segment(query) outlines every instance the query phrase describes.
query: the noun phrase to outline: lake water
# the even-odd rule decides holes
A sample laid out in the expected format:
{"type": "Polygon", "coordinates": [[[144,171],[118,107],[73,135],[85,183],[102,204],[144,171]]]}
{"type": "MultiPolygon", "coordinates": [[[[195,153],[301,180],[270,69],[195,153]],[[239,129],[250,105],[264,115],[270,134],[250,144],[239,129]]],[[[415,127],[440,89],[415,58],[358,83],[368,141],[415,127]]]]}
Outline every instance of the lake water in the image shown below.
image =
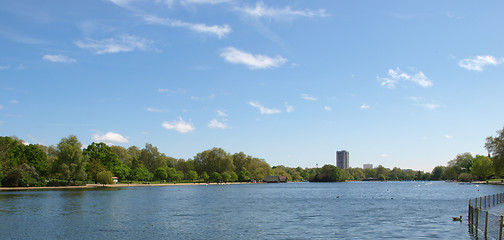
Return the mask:
{"type": "Polygon", "coordinates": [[[99,189],[6,191],[0,192],[0,239],[214,239],[473,239],[468,232],[467,222],[452,222],[452,216],[467,215],[468,199],[503,192],[504,186],[465,184],[438,182],[348,182],[344,183],[307,183],[179,186],[115,188],[99,189]]]}

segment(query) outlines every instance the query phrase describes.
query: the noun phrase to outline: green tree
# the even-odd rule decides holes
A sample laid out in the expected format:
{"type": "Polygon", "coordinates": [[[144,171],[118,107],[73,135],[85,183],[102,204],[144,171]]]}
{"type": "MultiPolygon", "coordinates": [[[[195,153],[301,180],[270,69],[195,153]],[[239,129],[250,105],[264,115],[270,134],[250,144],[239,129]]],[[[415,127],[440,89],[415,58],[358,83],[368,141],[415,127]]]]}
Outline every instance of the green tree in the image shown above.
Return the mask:
{"type": "Polygon", "coordinates": [[[92,179],[96,180],[97,174],[105,169],[112,172],[114,176],[121,180],[126,179],[129,174],[130,170],[124,162],[120,161],[118,155],[114,152],[112,148],[102,142],[98,143],[93,142],[83,151],[89,158],[89,164],[87,168],[88,173],[92,179]]]}
{"type": "Polygon", "coordinates": [[[467,173],[461,173],[458,177],[458,181],[463,182],[471,182],[473,180],[473,176],[471,174],[467,173]]]}
{"type": "Polygon", "coordinates": [[[201,179],[205,180],[203,181],[208,181],[210,177],[205,170],[201,175],[201,179]]]}
{"type": "Polygon", "coordinates": [[[188,174],[187,175],[187,179],[191,181],[197,180],[198,176],[196,171],[192,170],[189,170],[188,174]]]}
{"type": "Polygon", "coordinates": [[[100,171],[102,172],[98,173],[97,178],[98,182],[99,182],[105,186],[107,184],[112,184],[113,182],[112,176],[113,178],[112,172],[108,171],[104,170],[106,171],[100,171]]]}
{"type": "Polygon", "coordinates": [[[141,162],[143,166],[147,168],[151,173],[155,171],[158,167],[171,167],[174,165],[172,164],[168,165],[168,158],[163,154],[159,152],[157,147],[156,147],[151,144],[147,143],[145,146],[145,148],[140,151],[139,161],[141,162]]]}
{"type": "Polygon", "coordinates": [[[52,164],[55,164],[54,168],[56,173],[61,177],[66,180],[70,183],[70,181],[85,180],[86,178],[86,174],[85,169],[87,161],[87,157],[84,156],[81,149],[82,145],[75,135],[70,135],[69,137],[63,138],[57,146],[57,160],[52,164]]]}
{"type": "Polygon", "coordinates": [[[432,171],[431,176],[431,180],[441,180],[445,178],[445,167],[443,166],[436,166],[432,171]]]}
{"type": "Polygon", "coordinates": [[[160,167],[158,167],[155,171],[154,175],[154,179],[157,180],[167,180],[168,178],[168,174],[166,168],[160,167]]]}
{"type": "Polygon", "coordinates": [[[147,168],[141,167],[142,168],[137,168],[132,172],[134,181],[135,180],[144,181],[149,181],[153,176],[153,174],[149,172],[147,168]]]}
{"type": "Polygon", "coordinates": [[[202,173],[203,171],[212,172],[218,172],[233,171],[234,169],[232,157],[226,152],[220,148],[212,148],[214,149],[207,150],[197,154],[194,158],[195,167],[198,172],[202,173]]]}
{"type": "Polygon", "coordinates": [[[210,181],[215,182],[221,181],[222,179],[221,173],[220,175],[218,172],[213,172],[210,176],[210,181]]]}
{"type": "Polygon", "coordinates": [[[239,172],[238,177],[238,181],[242,182],[249,181],[250,179],[250,173],[247,171],[243,171],[243,170],[239,172]]]}
{"type": "Polygon", "coordinates": [[[489,157],[480,155],[476,155],[475,159],[472,166],[470,170],[472,175],[477,177],[480,179],[484,180],[494,174],[494,170],[493,163],[489,157]]]}
{"type": "Polygon", "coordinates": [[[495,137],[489,136],[491,137],[487,137],[486,141],[485,146],[493,163],[494,168],[495,170],[495,174],[500,176],[504,175],[504,128],[501,130],[497,131],[497,136],[495,137]]]}
{"type": "Polygon", "coordinates": [[[131,165],[132,157],[126,148],[120,146],[112,145],[114,146],[110,146],[111,150],[118,156],[119,161],[120,161],[130,168],[131,168],[131,165]]]}
{"type": "Polygon", "coordinates": [[[310,181],[321,182],[335,182],[344,181],[343,176],[343,170],[333,165],[327,164],[320,169],[316,169],[315,173],[310,180],[310,181]]]}
{"type": "Polygon", "coordinates": [[[467,152],[465,153],[459,154],[453,159],[448,162],[448,167],[454,167],[458,174],[463,173],[461,172],[469,173],[469,172],[474,160],[474,158],[471,153],[467,152]]]}
{"type": "Polygon", "coordinates": [[[375,168],[377,176],[377,177],[380,181],[381,179],[380,179],[380,175],[383,175],[382,178],[384,177],[384,179],[382,179],[383,181],[384,180],[388,179],[389,171],[390,173],[389,169],[386,168],[381,165],[379,165],[379,166],[375,168]]]}
{"type": "Polygon", "coordinates": [[[265,176],[271,175],[270,174],[271,167],[270,166],[265,160],[257,158],[251,158],[246,170],[249,171],[251,180],[252,179],[259,180],[261,180],[265,178],[265,176]]]}

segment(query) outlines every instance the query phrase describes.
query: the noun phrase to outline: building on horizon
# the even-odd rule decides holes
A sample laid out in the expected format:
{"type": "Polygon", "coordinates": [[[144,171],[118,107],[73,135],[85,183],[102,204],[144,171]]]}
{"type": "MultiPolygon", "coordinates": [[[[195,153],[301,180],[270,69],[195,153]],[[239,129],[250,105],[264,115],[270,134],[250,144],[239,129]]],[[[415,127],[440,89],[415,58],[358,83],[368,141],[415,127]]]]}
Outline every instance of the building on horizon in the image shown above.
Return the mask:
{"type": "Polygon", "coordinates": [[[373,164],[363,164],[363,169],[373,169],[373,164]]]}
{"type": "Polygon", "coordinates": [[[337,151],[336,156],[336,166],[341,169],[345,169],[349,167],[349,152],[345,150],[341,150],[343,151],[337,151]]]}

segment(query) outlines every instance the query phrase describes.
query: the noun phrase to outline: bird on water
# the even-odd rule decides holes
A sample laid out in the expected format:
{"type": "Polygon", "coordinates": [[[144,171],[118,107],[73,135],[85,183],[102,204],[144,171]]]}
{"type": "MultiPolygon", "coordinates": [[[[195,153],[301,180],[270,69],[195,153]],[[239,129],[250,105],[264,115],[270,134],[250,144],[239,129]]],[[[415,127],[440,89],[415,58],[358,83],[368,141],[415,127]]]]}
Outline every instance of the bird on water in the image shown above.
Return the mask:
{"type": "Polygon", "coordinates": [[[462,220],[462,215],[459,216],[461,217],[453,217],[453,221],[458,221],[462,222],[463,218],[462,220]]]}

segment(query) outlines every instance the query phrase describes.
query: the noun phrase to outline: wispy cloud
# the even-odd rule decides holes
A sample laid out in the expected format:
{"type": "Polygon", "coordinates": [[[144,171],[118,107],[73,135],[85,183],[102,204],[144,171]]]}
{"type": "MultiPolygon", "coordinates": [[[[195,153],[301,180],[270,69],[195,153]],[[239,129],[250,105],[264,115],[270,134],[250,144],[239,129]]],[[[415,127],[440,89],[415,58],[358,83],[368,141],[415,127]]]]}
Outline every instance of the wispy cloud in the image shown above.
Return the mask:
{"type": "Polygon", "coordinates": [[[442,106],[438,104],[434,101],[429,101],[422,97],[412,96],[408,98],[408,99],[416,103],[414,105],[424,108],[424,109],[433,110],[438,108],[442,106]]]}
{"type": "Polygon", "coordinates": [[[10,65],[0,65],[0,70],[5,70],[10,68],[10,65]]]}
{"type": "Polygon", "coordinates": [[[150,107],[148,107],[147,106],[146,111],[151,112],[155,112],[159,113],[166,112],[167,110],[150,107]]]}
{"type": "Polygon", "coordinates": [[[152,24],[157,24],[174,27],[180,27],[188,29],[196,32],[203,33],[211,34],[216,36],[220,39],[226,37],[232,30],[230,26],[226,24],[224,25],[215,25],[209,26],[205,24],[199,23],[190,23],[179,20],[175,20],[168,18],[161,18],[156,16],[150,15],[144,15],[143,18],[147,23],[152,24]]]}
{"type": "Polygon", "coordinates": [[[4,109],[4,106],[2,105],[0,105],[0,110],[4,109]]]}
{"type": "Polygon", "coordinates": [[[287,59],[280,56],[272,57],[268,57],[270,56],[256,54],[256,55],[246,52],[237,49],[233,47],[229,47],[222,50],[220,56],[224,58],[228,62],[235,64],[242,64],[246,65],[250,69],[264,69],[278,67],[287,62],[287,59]]]}
{"type": "Polygon", "coordinates": [[[435,103],[420,103],[422,104],[418,104],[416,105],[426,109],[431,110],[432,110],[436,109],[440,107],[440,105],[435,103]]]}
{"type": "Polygon", "coordinates": [[[366,104],[362,104],[360,107],[360,109],[369,109],[370,107],[370,106],[366,104]]]}
{"type": "Polygon", "coordinates": [[[45,60],[52,62],[69,63],[76,63],[78,62],[74,59],[63,55],[44,55],[42,58],[45,60]]]}
{"type": "Polygon", "coordinates": [[[180,133],[187,133],[195,130],[195,128],[192,123],[185,122],[182,118],[181,116],[179,119],[180,120],[175,120],[170,122],[166,121],[162,123],[162,127],[163,127],[169,130],[174,130],[180,133]]]}
{"type": "Polygon", "coordinates": [[[115,143],[127,143],[129,142],[127,138],[118,133],[110,132],[105,133],[107,134],[93,134],[92,139],[96,142],[115,143]]]}
{"type": "Polygon", "coordinates": [[[298,17],[327,17],[331,15],[327,14],[325,9],[320,9],[316,11],[310,10],[309,9],[303,10],[294,10],[289,6],[284,7],[286,8],[280,9],[276,8],[268,7],[261,1],[257,2],[255,7],[244,7],[240,8],[238,7],[234,9],[243,13],[248,16],[258,18],[267,18],[274,19],[289,20],[298,17]]]}
{"type": "Polygon", "coordinates": [[[109,38],[101,40],[88,39],[84,40],[79,40],[73,43],[81,48],[93,50],[97,54],[111,53],[128,52],[136,50],[146,51],[152,49],[152,42],[146,39],[134,36],[128,35],[124,35],[113,38],[109,38]]]}
{"type": "Polygon", "coordinates": [[[387,77],[377,77],[378,81],[382,82],[381,83],[381,86],[384,86],[388,88],[395,88],[399,81],[410,81],[415,83],[425,88],[426,87],[430,87],[434,84],[433,83],[422,71],[418,72],[413,75],[408,74],[403,72],[397,67],[394,71],[394,69],[389,69],[388,72],[387,77]]]}
{"type": "Polygon", "coordinates": [[[285,105],[287,114],[288,113],[290,113],[294,111],[294,107],[290,105],[286,102],[285,105]]]}
{"type": "Polygon", "coordinates": [[[218,110],[216,111],[218,115],[218,116],[223,117],[224,117],[228,116],[225,110],[218,110]]]}
{"type": "Polygon", "coordinates": [[[384,153],[384,154],[379,155],[383,158],[385,158],[389,157],[389,154],[384,153]]]}
{"type": "Polygon", "coordinates": [[[108,0],[111,2],[119,6],[124,7],[128,7],[131,2],[134,2],[131,0],[108,0]]]}
{"type": "Polygon", "coordinates": [[[496,59],[495,57],[488,55],[484,56],[477,56],[472,58],[468,58],[460,60],[458,64],[459,66],[468,70],[478,71],[479,72],[483,71],[483,67],[488,66],[486,65],[491,65],[495,66],[502,63],[504,59],[496,59]]]}
{"type": "Polygon", "coordinates": [[[175,90],[164,88],[159,88],[157,91],[161,93],[164,93],[170,96],[173,95],[183,95],[187,93],[187,90],[183,89],[180,88],[175,90]]]}
{"type": "Polygon", "coordinates": [[[249,102],[249,105],[255,108],[259,109],[261,114],[266,114],[264,115],[273,114],[281,113],[282,111],[278,109],[270,108],[265,107],[258,102],[254,101],[250,101],[252,102],[249,102]]]}
{"type": "Polygon", "coordinates": [[[13,98],[10,102],[14,104],[19,104],[19,101],[14,99],[13,98]]]}
{"type": "Polygon", "coordinates": [[[324,106],[324,110],[328,112],[330,112],[334,110],[329,106],[324,106]]]}
{"type": "Polygon", "coordinates": [[[446,134],[445,137],[447,139],[453,139],[454,137],[454,136],[446,134]]]}
{"type": "Polygon", "coordinates": [[[317,98],[313,97],[312,95],[303,93],[302,95],[301,93],[301,98],[305,100],[312,101],[317,101],[317,98]]]}
{"type": "Polygon", "coordinates": [[[228,127],[225,123],[221,122],[216,119],[212,119],[208,124],[209,129],[210,128],[227,129],[228,127]]]}
{"type": "Polygon", "coordinates": [[[228,2],[232,2],[232,0],[182,0],[180,1],[184,3],[197,4],[219,4],[228,2]]]}
{"type": "Polygon", "coordinates": [[[202,101],[211,100],[215,98],[215,94],[212,94],[207,97],[203,97],[191,96],[190,99],[193,100],[198,101],[202,101]]]}

